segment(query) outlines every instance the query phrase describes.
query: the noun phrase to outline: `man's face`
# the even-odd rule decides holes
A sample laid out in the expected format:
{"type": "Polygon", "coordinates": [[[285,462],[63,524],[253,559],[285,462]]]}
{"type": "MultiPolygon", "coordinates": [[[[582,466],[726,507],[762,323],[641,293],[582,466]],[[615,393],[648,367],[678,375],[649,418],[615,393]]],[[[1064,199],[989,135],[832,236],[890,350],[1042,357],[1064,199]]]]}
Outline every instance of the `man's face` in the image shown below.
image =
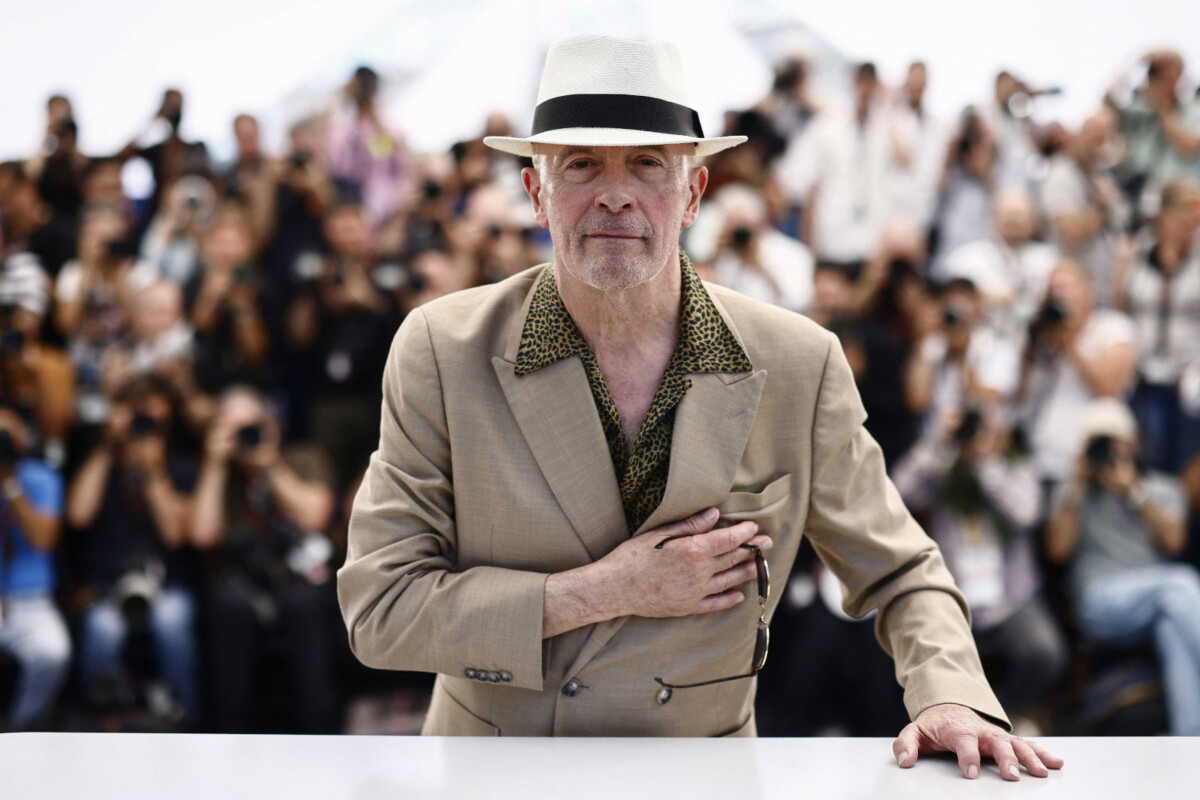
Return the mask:
{"type": "Polygon", "coordinates": [[[680,231],[694,222],[707,181],[707,168],[693,166],[692,145],[572,147],[538,145],[535,152],[536,169],[524,169],[522,175],[538,224],[550,230],[556,259],[573,277],[601,291],[629,289],[651,280],[677,258],[680,231]]]}

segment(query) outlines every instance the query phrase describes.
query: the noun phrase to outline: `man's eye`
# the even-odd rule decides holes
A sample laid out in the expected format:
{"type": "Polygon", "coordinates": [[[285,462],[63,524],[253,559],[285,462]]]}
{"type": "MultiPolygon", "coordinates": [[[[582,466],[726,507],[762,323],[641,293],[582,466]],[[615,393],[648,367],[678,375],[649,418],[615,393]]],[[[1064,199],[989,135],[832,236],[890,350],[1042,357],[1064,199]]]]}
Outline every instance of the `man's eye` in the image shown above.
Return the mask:
{"type": "Polygon", "coordinates": [[[585,159],[582,159],[574,162],[571,162],[568,168],[571,169],[579,169],[586,168],[591,166],[593,162],[585,159]]]}
{"type": "Polygon", "coordinates": [[[639,160],[639,163],[643,166],[649,166],[653,167],[660,166],[660,164],[657,160],[650,158],[644,158],[639,160]]]}

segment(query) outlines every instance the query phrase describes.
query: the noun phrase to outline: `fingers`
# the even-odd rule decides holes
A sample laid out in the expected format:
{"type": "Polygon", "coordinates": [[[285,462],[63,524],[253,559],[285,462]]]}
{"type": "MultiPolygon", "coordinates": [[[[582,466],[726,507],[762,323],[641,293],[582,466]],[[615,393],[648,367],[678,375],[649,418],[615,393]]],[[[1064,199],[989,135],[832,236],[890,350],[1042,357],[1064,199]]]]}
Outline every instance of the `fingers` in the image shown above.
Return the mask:
{"type": "Polygon", "coordinates": [[[965,732],[958,735],[954,740],[954,748],[960,768],[964,776],[973,780],[979,777],[981,758],[978,739],[973,733],[965,732]]]}
{"type": "Polygon", "coordinates": [[[753,563],[743,563],[714,575],[710,581],[708,588],[715,592],[723,592],[731,588],[756,579],[757,575],[757,566],[753,563]]]}
{"type": "Polygon", "coordinates": [[[679,536],[699,534],[710,530],[720,517],[716,508],[709,508],[701,511],[676,523],[657,529],[657,533],[679,536]]]}
{"type": "Polygon", "coordinates": [[[711,531],[701,539],[702,544],[709,549],[709,553],[714,556],[719,556],[740,548],[741,544],[750,542],[758,532],[758,527],[756,523],[747,520],[730,526],[711,531]]]}
{"type": "Polygon", "coordinates": [[[1038,757],[1043,764],[1050,769],[1060,769],[1065,763],[1063,759],[1051,754],[1043,747],[1035,741],[1022,739],[1021,741],[1029,746],[1038,757]]]}
{"type": "Polygon", "coordinates": [[[982,736],[980,742],[983,748],[996,762],[1002,776],[1005,780],[1014,781],[1019,780],[1020,771],[1014,749],[1007,736],[1002,733],[989,733],[982,736]]]}
{"type": "Polygon", "coordinates": [[[1011,740],[1011,745],[1018,759],[1029,774],[1038,777],[1046,777],[1049,772],[1033,748],[1027,741],[1014,737],[1011,740]]]}
{"type": "Polygon", "coordinates": [[[699,614],[729,609],[739,604],[746,598],[742,592],[735,590],[729,590],[720,593],[707,596],[700,601],[692,613],[699,614]]]}
{"type": "Polygon", "coordinates": [[[893,753],[897,760],[898,765],[903,768],[909,768],[917,762],[919,747],[918,729],[915,724],[909,723],[901,732],[893,744],[893,753]]]}

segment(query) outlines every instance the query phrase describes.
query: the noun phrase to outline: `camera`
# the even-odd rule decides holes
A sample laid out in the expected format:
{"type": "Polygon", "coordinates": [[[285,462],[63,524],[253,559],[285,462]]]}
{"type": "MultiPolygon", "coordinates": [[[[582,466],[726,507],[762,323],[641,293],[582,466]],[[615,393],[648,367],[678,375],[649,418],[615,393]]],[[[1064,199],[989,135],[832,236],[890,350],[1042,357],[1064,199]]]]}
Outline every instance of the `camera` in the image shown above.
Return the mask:
{"type": "Polygon", "coordinates": [[[1110,465],[1114,461],[1113,440],[1111,436],[1097,436],[1088,443],[1086,450],[1086,458],[1090,468],[1095,471],[1110,465]]]}
{"type": "Polygon", "coordinates": [[[441,184],[431,178],[424,181],[422,188],[424,198],[428,201],[435,201],[439,199],[442,189],[441,184]]]}
{"type": "Polygon", "coordinates": [[[138,413],[133,416],[130,426],[130,432],[132,437],[137,438],[142,438],[154,434],[158,429],[158,422],[152,417],[143,413],[138,413]]]}
{"type": "Polygon", "coordinates": [[[10,468],[14,466],[17,460],[17,453],[15,443],[9,430],[0,429],[0,467],[10,468]]]}
{"type": "Polygon", "coordinates": [[[978,434],[982,421],[982,414],[979,408],[969,407],[965,411],[961,422],[953,434],[955,442],[960,445],[965,445],[974,440],[978,434]]]}
{"type": "Polygon", "coordinates": [[[290,160],[293,167],[298,170],[304,169],[307,163],[309,156],[307,153],[301,152],[297,152],[292,155],[290,160]]]}
{"type": "Polygon", "coordinates": [[[138,254],[137,249],[129,239],[125,238],[117,238],[105,241],[105,251],[109,259],[123,259],[135,257],[138,254]]]}
{"type": "Polygon", "coordinates": [[[255,424],[240,427],[237,431],[237,438],[239,446],[245,450],[251,450],[258,447],[262,443],[263,437],[263,430],[261,425],[255,424]]]}
{"type": "Polygon", "coordinates": [[[966,318],[959,310],[952,306],[945,306],[943,310],[943,325],[947,328],[953,328],[965,322],[966,318]]]}
{"type": "Polygon", "coordinates": [[[121,610],[122,614],[133,628],[143,629],[148,621],[150,608],[161,592],[165,569],[161,563],[153,562],[140,567],[128,570],[114,583],[109,594],[110,601],[121,610]]]}
{"type": "Polygon", "coordinates": [[[10,355],[18,354],[23,350],[25,342],[24,334],[19,330],[11,329],[4,331],[0,338],[0,352],[10,355]]]}
{"type": "Polygon", "coordinates": [[[751,229],[743,226],[733,230],[731,234],[731,241],[734,248],[740,250],[745,250],[749,247],[753,237],[753,233],[751,229]]]}
{"type": "Polygon", "coordinates": [[[1051,296],[1046,301],[1035,320],[1035,324],[1044,328],[1053,328],[1062,324],[1066,319],[1068,312],[1065,306],[1056,298],[1051,296]]]}

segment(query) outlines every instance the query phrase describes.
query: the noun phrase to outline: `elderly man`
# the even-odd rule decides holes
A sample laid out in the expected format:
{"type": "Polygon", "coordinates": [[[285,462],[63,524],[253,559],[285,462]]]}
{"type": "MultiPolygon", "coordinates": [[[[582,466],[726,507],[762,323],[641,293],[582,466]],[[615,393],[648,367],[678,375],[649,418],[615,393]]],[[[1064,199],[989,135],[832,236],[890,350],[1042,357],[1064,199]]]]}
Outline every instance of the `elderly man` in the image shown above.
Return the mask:
{"type": "Polygon", "coordinates": [[[1008,723],[981,672],[965,605],[934,544],[912,520],[886,476],[879,448],[862,427],[865,414],[837,339],[803,317],[702,282],[677,246],[680,231],[695,219],[708,174],[694,159],[741,142],[741,137],[705,138],[684,96],[679,55],[674,46],[587,36],[560,40],[549,51],[531,138],[488,137],[489,145],[535,158],[522,175],[539,224],[551,230],[555,263],[530,268],[496,285],[450,294],[412,312],[398,331],[386,367],[380,440],[353,506],[346,563],[339,573],[339,597],[354,653],[370,667],[438,672],[425,734],[530,735],[754,735],[754,678],[765,659],[767,624],[776,604],[762,551],[768,551],[778,587],[805,533],[842,582],[847,612],[860,617],[877,607],[879,642],[895,657],[912,723],[895,742],[894,753],[905,768],[923,753],[957,749],[963,774],[977,777],[981,753],[995,757],[1007,779],[1017,779],[1019,761],[1034,776],[1062,763],[992,722],[1008,723]]]}

